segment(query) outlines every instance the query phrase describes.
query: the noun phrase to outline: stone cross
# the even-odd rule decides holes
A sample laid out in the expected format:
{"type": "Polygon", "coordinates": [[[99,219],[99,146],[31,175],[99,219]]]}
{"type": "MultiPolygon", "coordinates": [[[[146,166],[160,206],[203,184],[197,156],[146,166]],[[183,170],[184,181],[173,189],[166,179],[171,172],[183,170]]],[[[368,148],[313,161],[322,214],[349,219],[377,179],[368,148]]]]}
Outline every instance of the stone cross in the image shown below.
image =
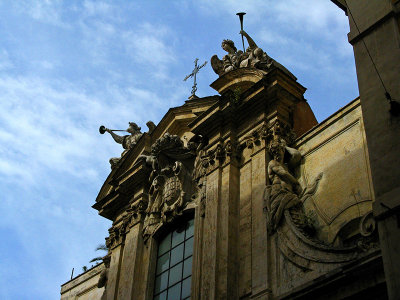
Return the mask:
{"type": "Polygon", "coordinates": [[[187,75],[184,79],[185,82],[189,77],[194,77],[194,84],[192,88],[191,95],[191,97],[194,97],[197,90],[196,75],[202,67],[204,67],[207,63],[207,61],[206,61],[200,66],[197,65],[198,59],[197,57],[194,62],[195,64],[195,66],[191,74],[187,75]]]}

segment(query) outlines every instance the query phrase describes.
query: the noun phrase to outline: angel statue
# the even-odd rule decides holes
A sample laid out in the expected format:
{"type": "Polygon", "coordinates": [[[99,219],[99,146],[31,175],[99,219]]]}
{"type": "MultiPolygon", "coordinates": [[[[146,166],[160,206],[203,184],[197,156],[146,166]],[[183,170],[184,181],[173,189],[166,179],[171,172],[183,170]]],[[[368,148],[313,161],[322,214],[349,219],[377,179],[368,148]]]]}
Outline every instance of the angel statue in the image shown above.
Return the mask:
{"type": "Polygon", "coordinates": [[[228,53],[222,58],[224,59],[220,60],[219,59],[217,55],[212,56],[211,60],[211,64],[214,71],[220,76],[225,73],[238,68],[240,64],[240,60],[243,53],[241,50],[237,51],[233,41],[229,39],[224,39],[226,40],[223,40],[221,45],[222,49],[226,51],[228,53]]]}
{"type": "MultiPolygon", "coordinates": [[[[143,134],[140,130],[142,129],[134,122],[129,122],[129,128],[125,131],[131,134],[127,135],[121,136],[114,133],[113,131],[107,128],[103,129],[110,134],[116,143],[122,144],[122,145],[125,150],[122,152],[121,157],[125,155],[128,151],[130,149],[137,144],[138,140],[140,139],[143,134]]],[[[116,158],[111,158],[110,161],[111,167],[115,167],[120,160],[120,158],[114,157],[116,158]]]]}
{"type": "Polygon", "coordinates": [[[233,41],[228,39],[222,41],[222,48],[229,53],[225,55],[221,61],[217,55],[212,56],[211,60],[211,64],[214,71],[216,73],[220,76],[228,72],[236,69],[241,68],[251,67],[261,69],[267,71],[273,66],[280,69],[295,80],[298,80],[294,75],[283,66],[270,57],[260,48],[257,45],[251,37],[242,29],[239,33],[245,37],[249,45],[244,54],[241,50],[237,51],[233,41]]]}

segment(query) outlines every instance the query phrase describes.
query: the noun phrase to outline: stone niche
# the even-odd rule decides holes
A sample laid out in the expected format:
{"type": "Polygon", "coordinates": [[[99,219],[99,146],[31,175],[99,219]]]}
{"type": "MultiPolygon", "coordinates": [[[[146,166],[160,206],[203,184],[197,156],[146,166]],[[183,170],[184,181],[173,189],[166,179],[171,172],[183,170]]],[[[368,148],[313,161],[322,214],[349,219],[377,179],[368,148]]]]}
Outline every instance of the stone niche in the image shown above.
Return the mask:
{"type": "Polygon", "coordinates": [[[158,242],[166,232],[189,219],[194,218],[194,247],[191,288],[191,299],[336,299],[359,296],[369,290],[371,297],[382,290],[384,286],[377,235],[371,212],[373,197],[362,115],[358,98],[319,124],[303,95],[306,90],[288,70],[255,48],[243,54],[229,49],[232,61],[237,55],[240,59],[234,66],[214,58],[213,67],[219,76],[211,85],[220,95],[201,98],[193,97],[181,106],[170,109],[157,126],[142,134],[134,146],[117,161],[101,189],[93,207],[104,217],[114,221],[106,241],[109,252],[105,258],[108,262],[102,274],[102,299],[153,299],[154,284],[158,242]]]}

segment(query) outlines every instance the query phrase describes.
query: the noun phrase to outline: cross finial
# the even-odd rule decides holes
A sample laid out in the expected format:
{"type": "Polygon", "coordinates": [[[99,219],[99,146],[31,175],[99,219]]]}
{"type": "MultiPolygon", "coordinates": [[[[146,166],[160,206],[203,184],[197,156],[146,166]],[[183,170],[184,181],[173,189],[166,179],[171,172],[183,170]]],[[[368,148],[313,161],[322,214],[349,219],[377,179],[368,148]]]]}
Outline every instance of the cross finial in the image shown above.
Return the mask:
{"type": "Polygon", "coordinates": [[[198,58],[196,58],[194,62],[195,66],[191,74],[187,75],[184,79],[185,82],[189,77],[194,77],[194,84],[192,88],[191,94],[191,98],[192,98],[196,97],[195,93],[197,90],[196,76],[200,69],[206,65],[207,63],[207,61],[206,61],[200,66],[197,65],[198,62],[198,58]]]}

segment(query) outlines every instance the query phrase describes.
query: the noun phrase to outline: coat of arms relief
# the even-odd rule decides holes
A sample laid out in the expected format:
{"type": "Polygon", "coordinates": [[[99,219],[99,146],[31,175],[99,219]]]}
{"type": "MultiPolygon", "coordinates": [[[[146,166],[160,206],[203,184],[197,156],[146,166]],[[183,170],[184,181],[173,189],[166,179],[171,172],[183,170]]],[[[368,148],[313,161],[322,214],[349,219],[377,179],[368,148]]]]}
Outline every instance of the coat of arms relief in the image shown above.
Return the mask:
{"type": "Polygon", "coordinates": [[[145,241],[163,224],[170,223],[178,216],[182,215],[183,211],[192,201],[191,197],[192,193],[192,172],[194,159],[196,154],[191,147],[185,147],[183,142],[178,136],[167,133],[154,143],[151,149],[151,155],[141,157],[145,159],[147,164],[151,165],[152,171],[149,178],[151,184],[149,190],[149,201],[145,214],[143,234],[145,241]]]}

